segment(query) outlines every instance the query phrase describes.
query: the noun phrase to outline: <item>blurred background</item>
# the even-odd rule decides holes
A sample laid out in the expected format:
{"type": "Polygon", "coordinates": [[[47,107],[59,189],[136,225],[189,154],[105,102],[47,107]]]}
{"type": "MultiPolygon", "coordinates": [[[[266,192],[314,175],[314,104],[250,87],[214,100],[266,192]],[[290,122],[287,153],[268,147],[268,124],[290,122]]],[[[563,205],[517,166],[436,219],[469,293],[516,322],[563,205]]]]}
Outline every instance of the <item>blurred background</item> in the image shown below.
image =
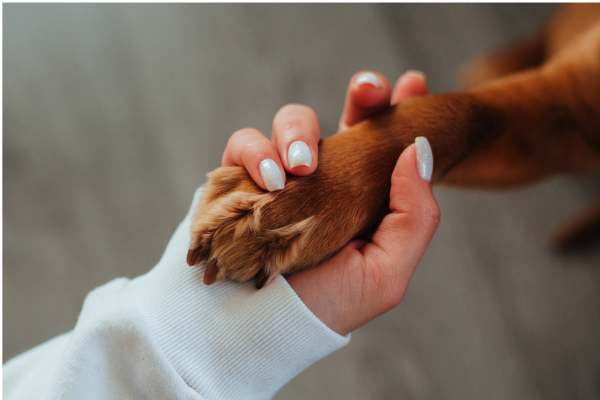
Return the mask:
{"type": "MultiPolygon", "coordinates": [[[[3,168],[4,360],[74,327],[83,299],[90,290],[118,276],[134,277],[148,271],[159,259],[170,236],[187,211],[195,188],[205,182],[205,174],[218,166],[228,137],[236,130],[250,125],[269,135],[273,116],[285,103],[300,102],[316,109],[324,134],[335,133],[349,78],[360,69],[376,70],[394,80],[408,68],[426,72],[432,93],[454,90],[460,66],[478,54],[532,32],[557,6],[504,4],[384,5],[205,5],[94,5],[6,4],[4,10],[3,168]]],[[[560,177],[524,190],[498,193],[469,191],[438,187],[434,190],[443,214],[440,226],[418,269],[401,306],[355,332],[349,346],[312,366],[281,390],[275,399],[600,399],[600,247],[565,255],[554,254],[547,245],[547,232],[600,194],[599,175],[578,178],[560,177]]]]}

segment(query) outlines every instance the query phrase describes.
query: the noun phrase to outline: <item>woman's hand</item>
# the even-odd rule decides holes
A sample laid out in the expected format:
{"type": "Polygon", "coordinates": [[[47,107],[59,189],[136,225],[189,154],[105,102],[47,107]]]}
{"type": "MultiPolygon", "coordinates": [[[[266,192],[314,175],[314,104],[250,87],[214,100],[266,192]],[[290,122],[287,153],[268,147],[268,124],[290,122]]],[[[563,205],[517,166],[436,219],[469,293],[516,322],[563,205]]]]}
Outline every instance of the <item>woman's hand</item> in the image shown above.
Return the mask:
{"type": "MultiPolygon", "coordinates": [[[[329,260],[314,268],[288,277],[288,282],[311,311],[333,330],[344,335],[361,326],[399,304],[403,297],[415,268],[423,254],[439,222],[439,210],[428,182],[422,179],[417,167],[416,147],[411,145],[401,154],[393,174],[390,198],[390,214],[384,218],[371,242],[352,241],[329,260]]],[[[248,128],[235,132],[229,140],[222,161],[222,166],[244,166],[260,188],[271,191],[282,189],[285,183],[285,172],[299,176],[310,175],[318,166],[319,121],[313,110],[305,106],[293,104],[281,108],[273,120],[272,141],[268,140],[260,131],[248,128]]],[[[341,131],[406,98],[428,93],[424,75],[411,70],[400,77],[392,91],[387,80],[380,74],[364,71],[354,75],[350,82],[339,127],[341,131]]],[[[425,143],[422,147],[426,151],[429,146],[425,143]]]]}
{"type": "MultiPolygon", "coordinates": [[[[280,109],[274,119],[271,140],[256,129],[246,128],[235,132],[229,140],[222,159],[222,166],[243,166],[260,188],[271,191],[281,189],[285,183],[285,172],[298,176],[308,175],[316,170],[318,163],[318,143],[320,139],[320,129],[318,117],[312,109],[304,105],[290,104],[280,109]],[[268,168],[274,166],[267,160],[272,160],[277,168],[268,168]]],[[[338,129],[342,131],[393,104],[407,97],[427,94],[427,88],[423,74],[411,70],[399,78],[392,93],[387,79],[380,74],[364,71],[353,75],[348,88],[345,105],[338,129]]]]}

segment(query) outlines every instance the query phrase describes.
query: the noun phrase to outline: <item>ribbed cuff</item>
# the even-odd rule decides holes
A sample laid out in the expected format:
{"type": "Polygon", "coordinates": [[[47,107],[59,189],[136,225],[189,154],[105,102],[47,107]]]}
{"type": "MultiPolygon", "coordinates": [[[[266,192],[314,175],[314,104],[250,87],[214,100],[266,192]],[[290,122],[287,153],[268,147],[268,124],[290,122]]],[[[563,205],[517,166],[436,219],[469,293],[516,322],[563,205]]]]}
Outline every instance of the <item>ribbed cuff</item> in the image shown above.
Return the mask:
{"type": "MultiPolygon", "coordinates": [[[[179,226],[158,265],[147,274],[131,281],[125,293],[134,301],[143,313],[155,338],[169,361],[189,386],[208,399],[269,399],[287,382],[314,362],[347,344],[350,336],[343,337],[328,328],[308,309],[282,277],[260,290],[256,290],[252,283],[223,282],[208,286],[202,283],[203,267],[189,267],[185,261],[190,239],[191,211],[179,226]]],[[[198,192],[192,204],[197,204],[198,192]]]]}

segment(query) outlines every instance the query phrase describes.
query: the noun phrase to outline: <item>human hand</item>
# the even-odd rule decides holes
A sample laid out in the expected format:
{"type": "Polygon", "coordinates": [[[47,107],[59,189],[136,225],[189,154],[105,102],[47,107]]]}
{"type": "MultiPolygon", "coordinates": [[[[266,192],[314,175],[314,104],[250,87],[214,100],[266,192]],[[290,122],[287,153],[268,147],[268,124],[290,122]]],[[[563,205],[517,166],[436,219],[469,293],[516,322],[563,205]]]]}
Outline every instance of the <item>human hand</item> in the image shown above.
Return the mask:
{"type": "MultiPolygon", "coordinates": [[[[410,145],[401,155],[393,173],[390,197],[390,209],[392,213],[385,217],[370,243],[354,240],[329,260],[314,268],[288,277],[288,282],[311,311],[333,330],[344,335],[382,314],[400,303],[416,266],[434,233],[439,221],[439,209],[431,191],[431,186],[421,178],[417,170],[414,146],[410,145]]],[[[285,181],[285,171],[294,175],[305,176],[315,171],[318,161],[317,147],[320,135],[318,117],[309,107],[294,104],[283,107],[274,117],[272,142],[259,131],[249,128],[238,131],[230,138],[222,160],[222,166],[244,166],[259,187],[272,191],[283,188],[285,181]]],[[[408,72],[399,78],[392,93],[389,83],[379,74],[360,72],[351,79],[339,128],[344,130],[390,105],[409,97],[426,94],[427,88],[423,74],[408,72]]]]}

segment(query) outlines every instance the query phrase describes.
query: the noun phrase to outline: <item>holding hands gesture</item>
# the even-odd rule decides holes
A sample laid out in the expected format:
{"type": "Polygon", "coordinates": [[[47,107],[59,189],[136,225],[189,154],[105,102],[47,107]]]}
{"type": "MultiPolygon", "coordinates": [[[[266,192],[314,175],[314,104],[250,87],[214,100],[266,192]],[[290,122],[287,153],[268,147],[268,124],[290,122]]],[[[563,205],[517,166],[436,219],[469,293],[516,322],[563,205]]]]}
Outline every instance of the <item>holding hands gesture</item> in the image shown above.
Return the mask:
{"type": "MultiPolygon", "coordinates": [[[[391,179],[390,214],[385,217],[370,242],[352,241],[331,259],[314,268],[289,276],[287,281],[311,311],[333,330],[340,334],[345,335],[398,305],[402,299],[415,269],[439,223],[440,213],[429,183],[432,165],[424,166],[419,158],[432,158],[426,139],[419,138],[416,145],[408,146],[398,160],[391,179]]],[[[318,144],[320,137],[319,121],[314,111],[307,106],[291,104],[280,109],[274,119],[271,140],[255,129],[247,128],[235,132],[230,139],[222,159],[222,166],[244,166],[258,186],[269,191],[281,190],[285,184],[285,173],[303,177],[314,172],[318,166],[318,144]]],[[[399,77],[392,92],[388,81],[380,74],[369,72],[359,72],[352,77],[348,89],[344,108],[339,125],[340,132],[405,98],[427,94],[427,87],[423,74],[410,71],[399,77]]]]}

